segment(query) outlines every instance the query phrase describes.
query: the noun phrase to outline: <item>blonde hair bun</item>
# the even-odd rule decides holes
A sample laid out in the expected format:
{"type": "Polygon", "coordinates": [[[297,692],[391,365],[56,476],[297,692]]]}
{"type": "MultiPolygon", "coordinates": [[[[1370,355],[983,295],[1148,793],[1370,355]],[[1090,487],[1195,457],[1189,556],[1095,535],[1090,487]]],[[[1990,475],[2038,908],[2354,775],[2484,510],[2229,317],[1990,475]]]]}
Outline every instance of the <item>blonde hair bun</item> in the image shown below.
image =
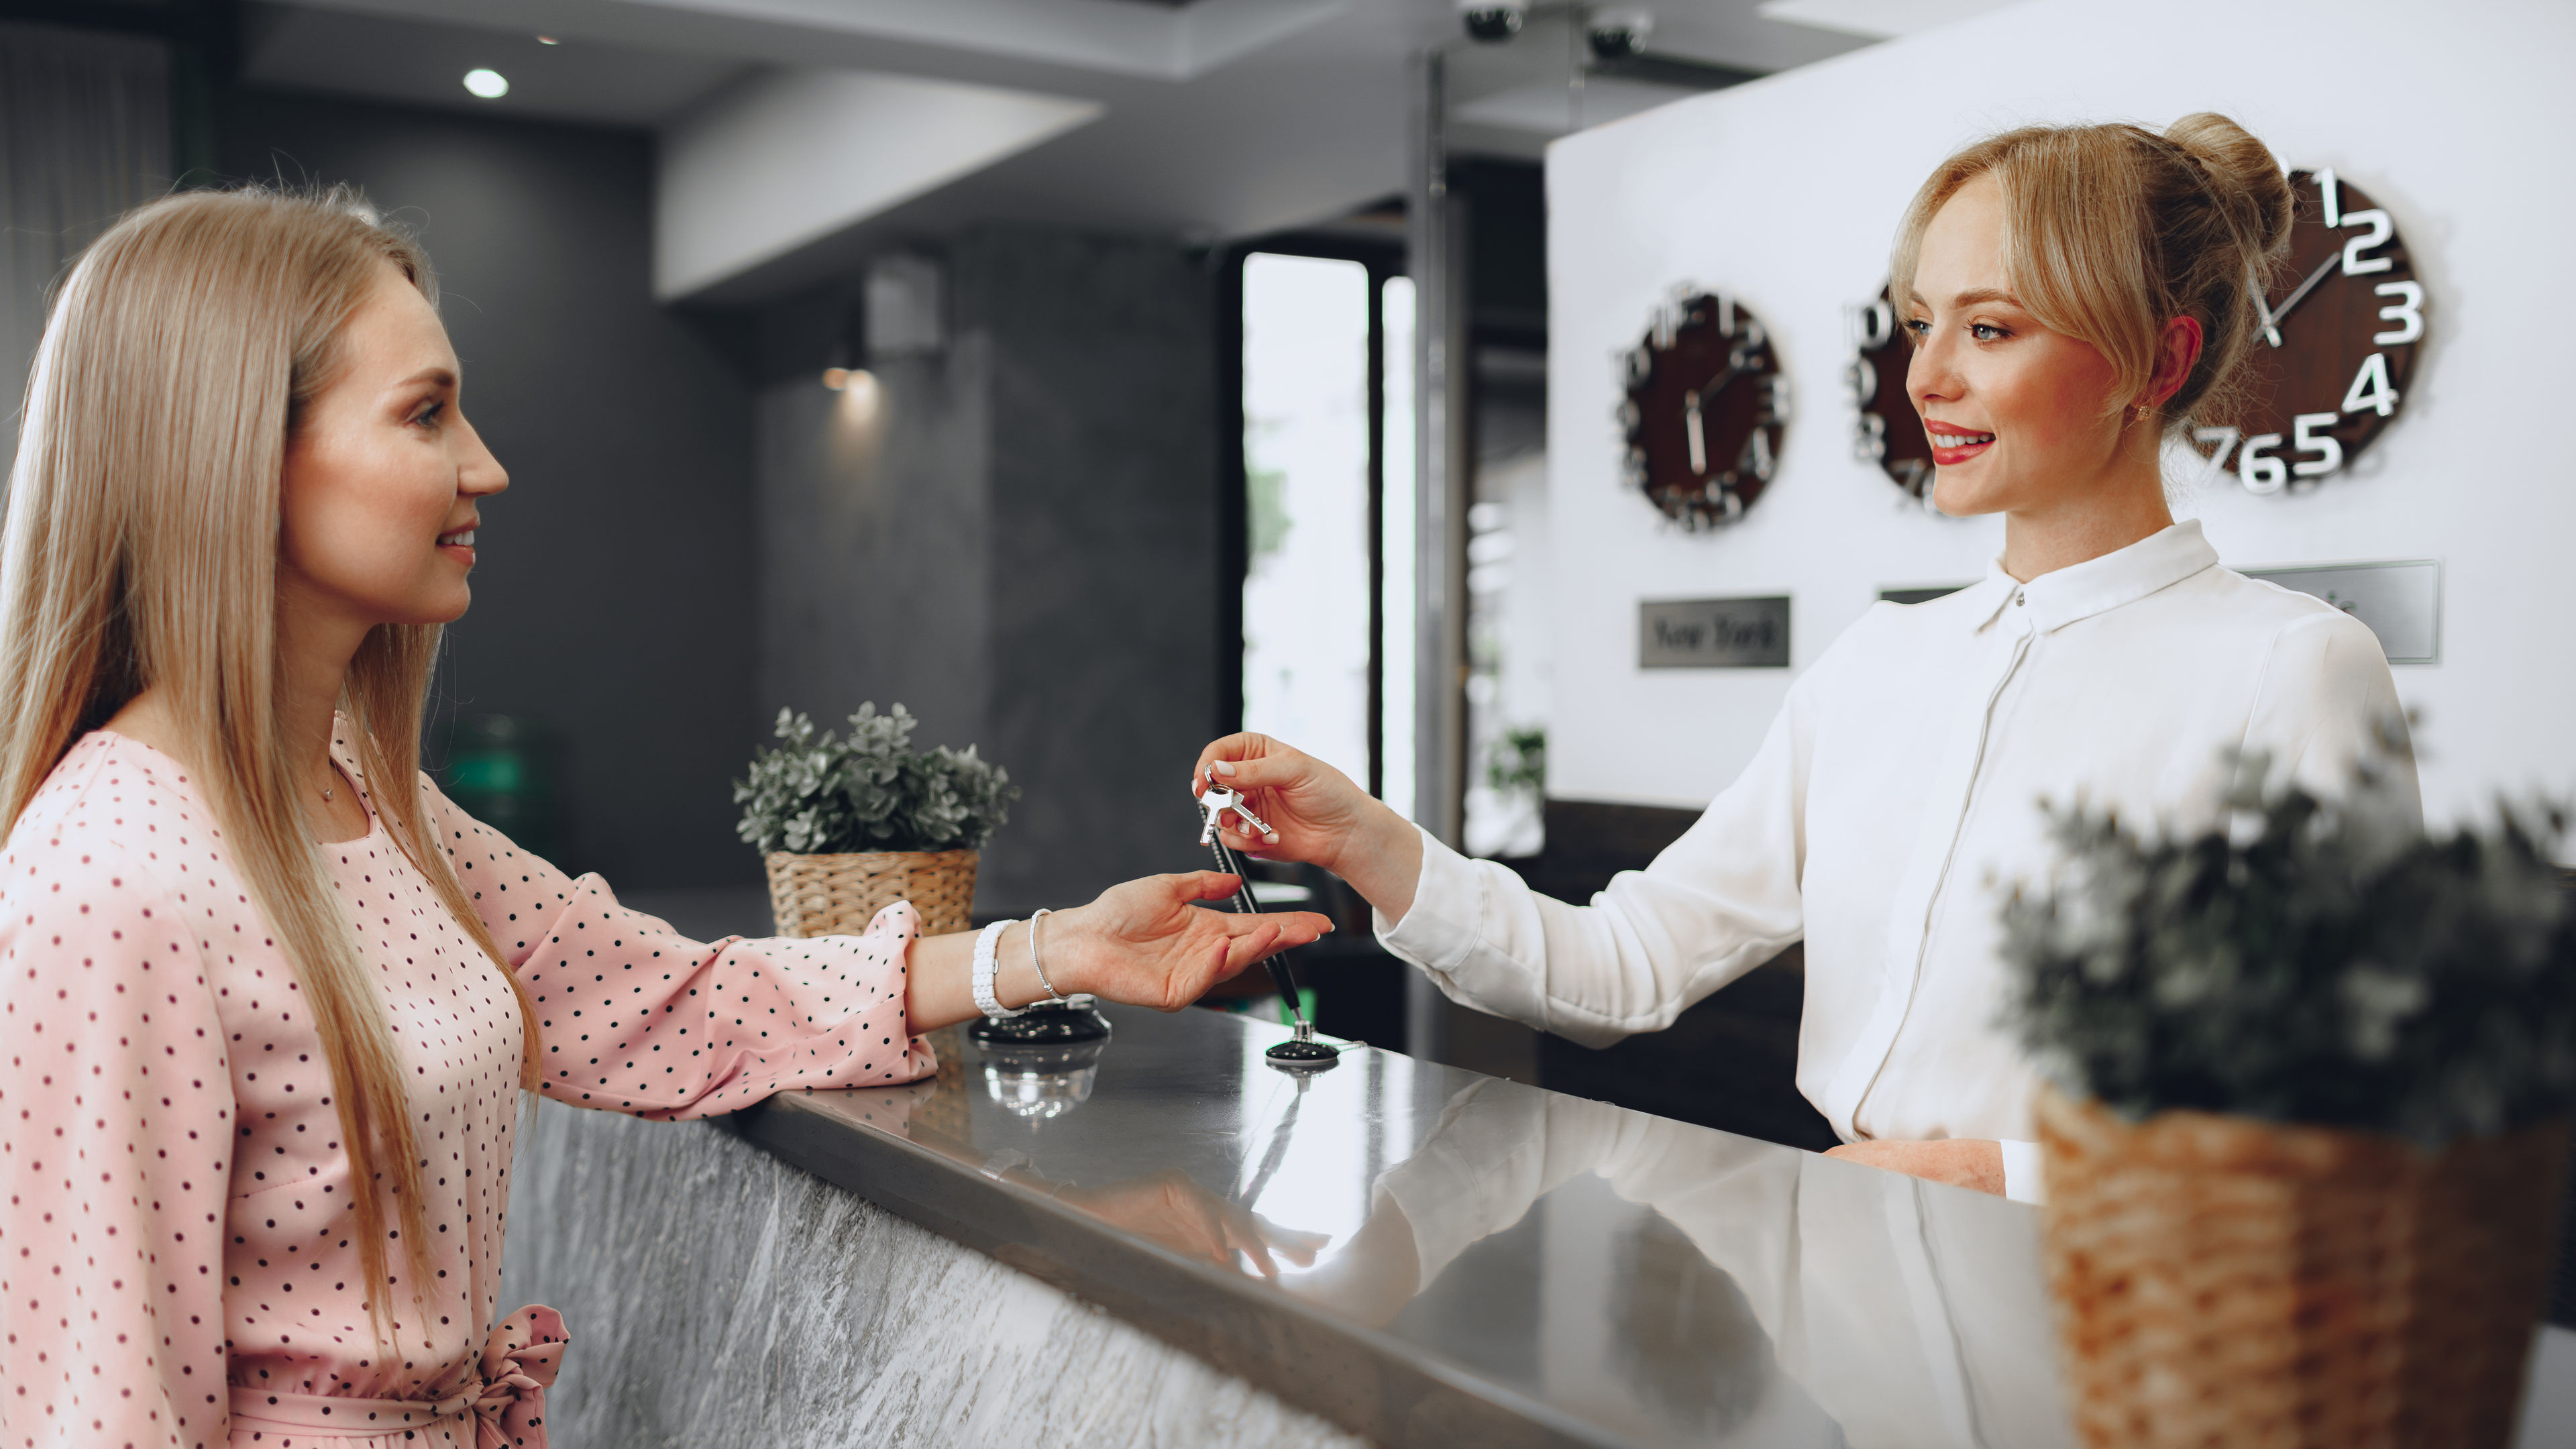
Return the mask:
{"type": "Polygon", "coordinates": [[[2283,170],[2271,149],[2228,117],[2210,111],[2181,117],[2165,129],[2163,136],[2206,169],[2212,191],[2223,207],[2236,216],[2267,261],[2278,261],[2286,252],[2297,201],[2283,170]]]}

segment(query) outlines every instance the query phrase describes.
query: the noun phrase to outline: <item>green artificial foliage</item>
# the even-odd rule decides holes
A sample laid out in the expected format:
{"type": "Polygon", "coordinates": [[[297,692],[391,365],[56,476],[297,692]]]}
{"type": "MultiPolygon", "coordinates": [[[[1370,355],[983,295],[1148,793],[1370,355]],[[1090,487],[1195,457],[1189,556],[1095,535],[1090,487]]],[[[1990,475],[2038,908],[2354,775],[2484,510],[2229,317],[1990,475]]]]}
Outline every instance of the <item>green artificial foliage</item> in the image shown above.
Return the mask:
{"type": "Polygon", "coordinates": [[[2370,771],[2347,799],[2330,805],[2294,786],[2271,787],[2266,757],[2233,754],[2225,827],[2192,839],[2143,837],[2109,814],[2048,807],[2052,833],[2066,856],[2053,892],[2018,891],[2004,909],[2004,953],[2014,990],[2006,1015],[2051,1080],[2136,1120],[2166,1109],[2197,1109],[2303,1124],[2402,1134],[2431,1148],[2462,1134],[2492,1134],[2563,1112],[2576,1092],[2576,911],[2551,853],[2567,826],[2563,809],[2503,810],[2494,827],[2427,837],[2390,806],[2392,780],[2370,771]]]}
{"type": "Polygon", "coordinates": [[[850,718],[847,740],[817,729],[807,714],[781,709],[774,729],[783,745],[760,751],[751,763],[748,780],[734,782],[734,802],[746,806],[737,833],[758,850],[806,854],[887,851],[981,850],[1007,818],[1008,805],[1022,794],[1002,768],[979,758],[974,747],[916,752],[908,742],[917,722],[900,703],[881,716],[871,701],[850,718]]]}

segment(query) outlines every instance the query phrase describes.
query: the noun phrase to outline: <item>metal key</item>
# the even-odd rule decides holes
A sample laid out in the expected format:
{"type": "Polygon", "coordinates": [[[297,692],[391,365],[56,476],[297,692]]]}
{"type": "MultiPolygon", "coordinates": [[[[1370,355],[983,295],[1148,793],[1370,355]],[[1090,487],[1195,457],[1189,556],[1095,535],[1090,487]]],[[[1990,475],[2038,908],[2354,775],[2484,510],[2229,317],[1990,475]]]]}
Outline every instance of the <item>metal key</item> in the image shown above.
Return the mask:
{"type": "Polygon", "coordinates": [[[1267,837],[1277,833],[1243,804],[1240,796],[1229,787],[1214,783],[1214,774],[1210,772],[1211,787],[1200,797],[1199,805],[1207,813],[1201,839],[1202,845],[1214,842],[1221,815],[1228,809],[1239,815],[1242,824],[1251,828],[1238,833],[1267,837]]]}

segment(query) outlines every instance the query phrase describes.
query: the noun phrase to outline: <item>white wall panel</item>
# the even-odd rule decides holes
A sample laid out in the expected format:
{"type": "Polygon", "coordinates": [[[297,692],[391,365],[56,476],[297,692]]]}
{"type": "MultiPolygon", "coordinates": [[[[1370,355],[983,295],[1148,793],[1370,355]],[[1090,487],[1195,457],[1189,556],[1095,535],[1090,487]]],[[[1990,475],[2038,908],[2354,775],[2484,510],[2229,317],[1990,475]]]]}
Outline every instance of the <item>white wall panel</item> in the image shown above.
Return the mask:
{"type": "Polygon", "coordinates": [[[1850,413],[1836,375],[1847,354],[1840,308],[1877,290],[1899,212],[1934,164],[1976,136],[2029,121],[2134,120],[2157,125],[2202,108],[2235,116],[2291,166],[2331,165],[2391,211],[2429,293],[2430,336],[2399,419],[2354,467],[2308,495],[2255,498],[2229,485],[2180,499],[2232,565],[2434,556],[2446,562],[2441,664],[2397,669],[2400,694],[2422,709],[2427,807],[2437,818],[2480,806],[2500,787],[2576,787],[2576,588],[2576,486],[2560,424],[2569,415],[2565,293],[2576,215],[2561,148],[2575,131],[2576,6],[2509,2],[2430,9],[2401,0],[2177,0],[2145,11],[2088,0],[2037,0],[1576,135],[1550,148],[1552,551],[1558,616],[1549,791],[1566,798],[1697,804],[1738,774],[1787,691],[1786,671],[1639,671],[1635,614],[1640,598],[1787,592],[1796,597],[1794,664],[1803,669],[1888,586],[1972,579],[2001,547],[2000,521],[1928,517],[1847,448],[1850,413]],[[1620,482],[1613,355],[1636,342],[1657,299],[1683,279],[1734,291],[1768,323],[1796,392],[1793,421],[1776,481],[1741,524],[1714,536],[1681,534],[1620,482]]]}

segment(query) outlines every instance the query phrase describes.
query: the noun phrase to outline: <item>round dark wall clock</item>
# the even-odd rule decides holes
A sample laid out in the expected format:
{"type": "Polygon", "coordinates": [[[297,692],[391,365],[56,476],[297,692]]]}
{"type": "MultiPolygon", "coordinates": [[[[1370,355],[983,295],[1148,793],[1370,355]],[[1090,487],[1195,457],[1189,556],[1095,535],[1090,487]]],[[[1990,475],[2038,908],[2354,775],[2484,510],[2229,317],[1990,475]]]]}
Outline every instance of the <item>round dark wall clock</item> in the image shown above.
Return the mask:
{"type": "Polygon", "coordinates": [[[2315,487],[2361,454],[2398,414],[2425,331],[2425,293],[2389,213],[2330,169],[2290,173],[2297,204],[2288,265],[2274,287],[2257,299],[2259,334],[2247,361],[2248,389],[2236,413],[2192,430],[2205,483],[2230,470],[2247,491],[2264,495],[2315,487]]]}
{"type": "Polygon", "coordinates": [[[1617,415],[1625,433],[1627,480],[1672,519],[1693,531],[1734,521],[1758,498],[1774,475],[1788,415],[1788,385],[1762,323],[1733,297],[1684,285],[1657,313],[1646,337],[1620,361],[1624,398],[1617,415]]]}
{"type": "Polygon", "coordinates": [[[1847,331],[1853,352],[1842,373],[1846,391],[1856,410],[1852,443],[1855,459],[1878,465],[1898,488],[1930,510],[1935,471],[1929,442],[1905,385],[1913,347],[1898,324],[1888,289],[1884,286],[1876,299],[1846,308],[1847,331]]]}

